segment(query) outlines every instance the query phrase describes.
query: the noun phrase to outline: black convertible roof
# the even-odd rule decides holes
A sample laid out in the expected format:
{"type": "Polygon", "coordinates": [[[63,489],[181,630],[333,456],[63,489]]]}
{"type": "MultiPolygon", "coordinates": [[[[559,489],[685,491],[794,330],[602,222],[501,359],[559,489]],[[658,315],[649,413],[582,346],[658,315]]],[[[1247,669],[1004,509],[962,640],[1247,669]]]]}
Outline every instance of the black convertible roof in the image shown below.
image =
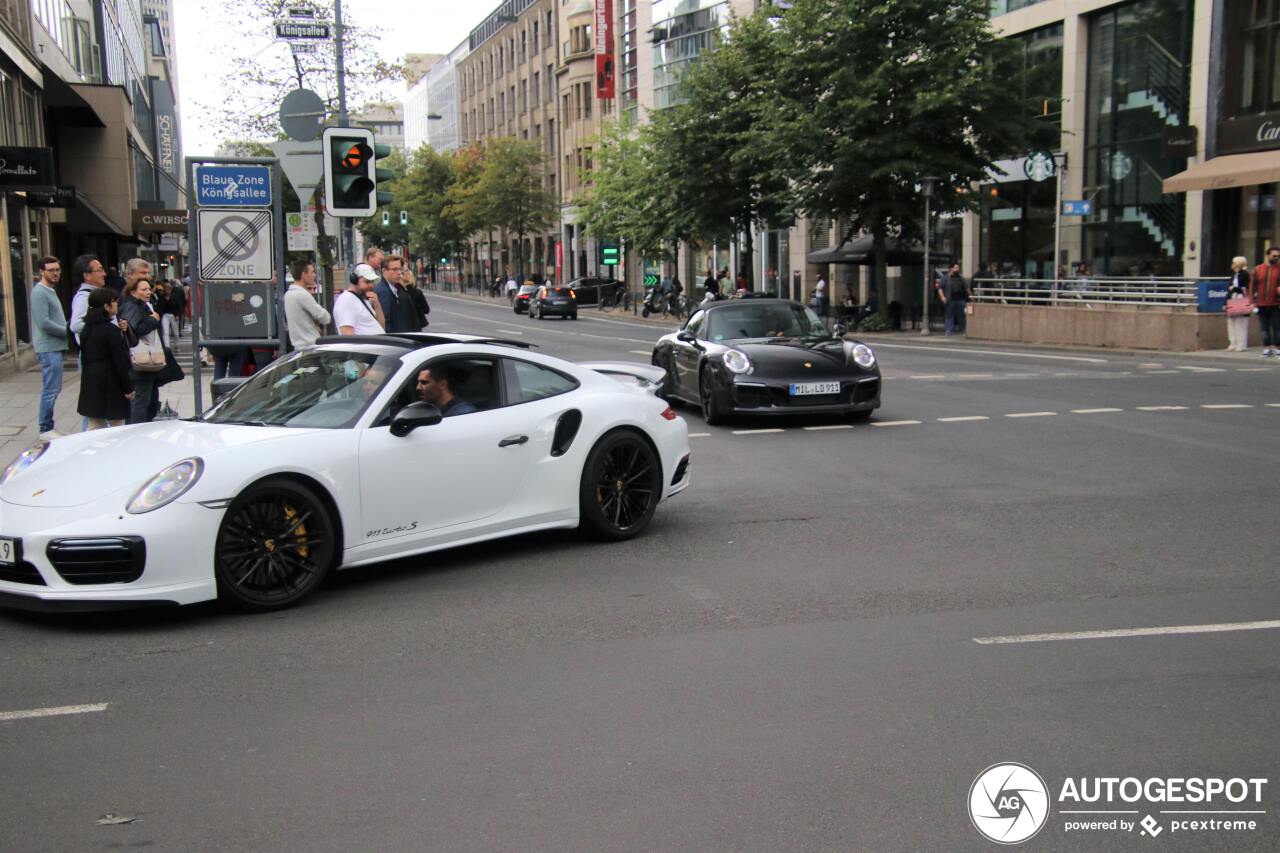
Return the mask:
{"type": "Polygon", "coordinates": [[[400,347],[406,349],[415,349],[448,344],[483,344],[506,345],[526,349],[537,346],[528,342],[503,338],[461,334],[442,334],[414,332],[373,335],[331,335],[318,338],[315,344],[361,344],[400,347]]]}

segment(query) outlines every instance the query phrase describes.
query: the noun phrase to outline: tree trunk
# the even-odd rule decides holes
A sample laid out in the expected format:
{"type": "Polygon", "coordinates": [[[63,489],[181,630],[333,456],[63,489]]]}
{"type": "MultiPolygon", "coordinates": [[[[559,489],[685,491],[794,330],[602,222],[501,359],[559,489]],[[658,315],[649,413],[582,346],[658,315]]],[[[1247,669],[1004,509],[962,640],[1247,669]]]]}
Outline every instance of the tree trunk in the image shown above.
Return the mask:
{"type": "Polygon", "coordinates": [[[874,261],[871,287],[876,293],[879,306],[879,312],[883,317],[888,317],[887,268],[887,251],[885,235],[883,229],[878,228],[873,231],[873,243],[874,261]]]}
{"type": "Polygon", "coordinates": [[[740,271],[745,277],[748,291],[754,291],[753,271],[754,237],[750,224],[741,232],[745,234],[744,247],[740,261],[740,271]]]}

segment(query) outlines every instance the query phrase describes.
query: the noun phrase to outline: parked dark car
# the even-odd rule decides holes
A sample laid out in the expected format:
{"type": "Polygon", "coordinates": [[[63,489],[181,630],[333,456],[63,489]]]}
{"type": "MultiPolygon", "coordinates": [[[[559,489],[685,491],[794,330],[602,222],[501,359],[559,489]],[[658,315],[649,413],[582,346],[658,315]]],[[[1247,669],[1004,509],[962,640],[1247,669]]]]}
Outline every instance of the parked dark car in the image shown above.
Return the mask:
{"type": "Polygon", "coordinates": [[[578,308],[575,291],[570,286],[553,286],[543,285],[537,289],[536,293],[529,298],[529,314],[531,318],[544,319],[548,316],[555,316],[566,317],[574,320],[578,319],[578,308]]]}
{"type": "Polygon", "coordinates": [[[622,281],[610,278],[592,277],[582,277],[569,282],[565,285],[575,291],[577,304],[581,307],[593,307],[601,304],[601,297],[613,299],[624,286],[622,281]]]}
{"type": "Polygon", "coordinates": [[[539,286],[531,284],[525,284],[520,287],[513,300],[513,306],[515,314],[525,313],[529,312],[530,300],[537,291],[539,286]]]}
{"type": "Polygon", "coordinates": [[[734,415],[841,414],[854,419],[866,418],[880,405],[881,375],[874,352],[863,343],[844,340],[842,326],[831,333],[811,308],[785,299],[755,298],[748,300],[735,299],[713,302],[695,311],[682,328],[659,339],[652,353],[652,363],[666,371],[665,394],[700,406],[706,423],[715,425],[734,415]]]}

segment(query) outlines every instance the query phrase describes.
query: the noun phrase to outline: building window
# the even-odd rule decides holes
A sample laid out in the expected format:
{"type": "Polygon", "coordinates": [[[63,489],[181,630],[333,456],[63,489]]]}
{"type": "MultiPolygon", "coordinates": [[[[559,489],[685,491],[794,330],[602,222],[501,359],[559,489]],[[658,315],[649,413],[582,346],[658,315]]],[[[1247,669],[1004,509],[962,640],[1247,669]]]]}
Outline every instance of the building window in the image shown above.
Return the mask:
{"type": "Polygon", "coordinates": [[[535,20],[532,23],[531,51],[536,55],[539,51],[539,21],[535,20]]]}
{"type": "Polygon", "coordinates": [[[1183,243],[1185,194],[1164,195],[1162,180],[1185,168],[1185,160],[1164,157],[1162,141],[1165,128],[1185,125],[1189,107],[1190,30],[1193,17],[1191,0],[1143,0],[1097,13],[1089,20],[1089,65],[1085,137],[1085,196],[1094,200],[1094,212],[1083,222],[1084,258],[1096,273],[1115,275],[1172,275],[1178,273],[1183,243]]]}
{"type": "Polygon", "coordinates": [[[540,84],[541,72],[534,72],[532,80],[531,95],[531,106],[534,107],[538,106],[540,97],[540,84]]]}
{"type": "Polygon", "coordinates": [[[1227,24],[1228,92],[1226,117],[1246,116],[1280,109],[1280,0],[1231,0],[1227,5],[1227,24]]]}

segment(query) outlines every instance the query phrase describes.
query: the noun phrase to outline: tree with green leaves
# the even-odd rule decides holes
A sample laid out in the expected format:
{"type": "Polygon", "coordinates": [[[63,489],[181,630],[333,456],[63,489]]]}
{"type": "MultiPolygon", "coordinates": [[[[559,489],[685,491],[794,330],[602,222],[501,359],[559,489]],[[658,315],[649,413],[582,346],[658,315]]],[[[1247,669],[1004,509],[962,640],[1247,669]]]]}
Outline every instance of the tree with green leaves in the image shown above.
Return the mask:
{"type": "Polygon", "coordinates": [[[746,244],[740,271],[751,280],[752,233],[755,226],[777,226],[794,218],[792,186],[787,173],[786,154],[770,143],[777,93],[774,79],[778,63],[790,60],[782,50],[777,29],[765,12],[732,20],[719,47],[686,70],[680,89],[682,102],[654,114],[649,137],[659,172],[665,177],[661,187],[671,195],[670,203],[676,212],[670,225],[674,236],[694,236],[705,240],[731,238],[745,234],[746,244]]]}
{"type": "Polygon", "coordinates": [[[920,238],[921,179],[930,175],[941,178],[934,194],[936,210],[960,210],[977,206],[970,183],[984,181],[996,160],[1026,152],[1037,127],[1034,106],[1023,100],[1021,85],[1007,77],[1013,43],[999,39],[988,22],[986,0],[795,0],[776,23],[777,60],[771,76],[773,96],[766,132],[757,137],[786,168],[799,203],[809,215],[841,219],[845,237],[862,232],[871,234],[877,251],[876,279],[883,283],[887,242],[891,236],[908,242],[920,238]]]}
{"type": "Polygon", "coordinates": [[[467,234],[490,229],[499,229],[516,235],[520,248],[517,269],[521,276],[524,272],[524,236],[547,230],[556,221],[559,205],[557,195],[546,187],[542,149],[536,140],[524,140],[511,137],[491,137],[473,152],[463,152],[458,180],[454,184],[447,210],[449,215],[461,224],[467,234]]]}
{"type": "Polygon", "coordinates": [[[456,155],[442,154],[424,144],[420,149],[411,153],[405,175],[395,183],[393,189],[395,196],[409,216],[408,232],[410,245],[421,254],[431,258],[452,257],[457,255],[464,236],[460,223],[448,214],[449,194],[457,176],[456,155]]]}
{"type": "MultiPolygon", "coordinates": [[[[202,11],[210,20],[217,20],[232,31],[217,47],[228,69],[224,76],[225,91],[237,93],[235,98],[224,98],[214,104],[198,104],[201,111],[212,117],[216,128],[225,137],[273,139],[280,137],[278,114],[283,97],[292,89],[307,88],[316,91],[332,114],[338,113],[337,84],[332,41],[322,41],[316,53],[293,54],[287,43],[275,37],[274,22],[286,17],[286,8],[297,4],[288,0],[205,0],[202,11]]],[[[346,88],[349,100],[356,104],[385,99],[390,83],[403,79],[403,65],[383,61],[374,51],[351,46],[376,43],[378,30],[355,25],[344,15],[346,88]]],[[[334,0],[311,0],[306,4],[317,9],[319,20],[334,22],[334,0]]]]}
{"type": "Polygon", "coordinates": [[[402,196],[403,182],[407,172],[406,156],[399,151],[393,151],[390,156],[378,159],[378,168],[390,171],[394,176],[387,186],[391,191],[392,200],[378,209],[372,216],[355,220],[356,227],[364,237],[367,245],[376,245],[381,247],[400,246],[410,247],[410,231],[408,227],[400,224],[399,212],[406,209],[402,196]],[[388,213],[388,223],[383,225],[383,212],[388,213]]]}

